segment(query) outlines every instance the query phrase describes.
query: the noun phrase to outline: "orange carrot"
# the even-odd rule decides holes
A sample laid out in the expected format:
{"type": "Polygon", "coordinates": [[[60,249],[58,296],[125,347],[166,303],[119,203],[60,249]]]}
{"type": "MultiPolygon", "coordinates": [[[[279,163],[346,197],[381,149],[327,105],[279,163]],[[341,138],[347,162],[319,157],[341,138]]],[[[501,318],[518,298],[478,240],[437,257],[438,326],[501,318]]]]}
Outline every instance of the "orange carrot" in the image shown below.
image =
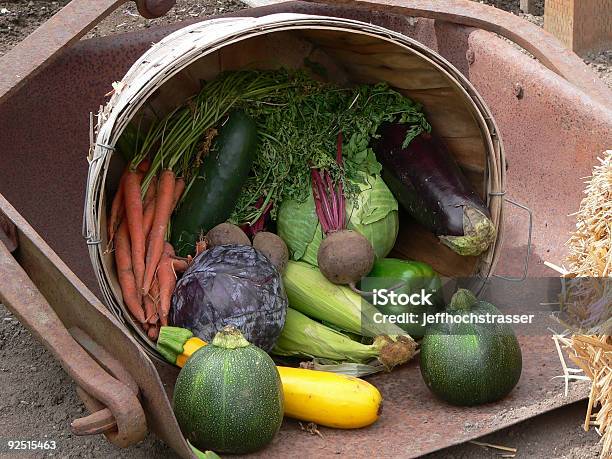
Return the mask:
{"type": "Polygon", "coordinates": [[[157,182],[153,180],[147,190],[143,204],[144,208],[143,219],[143,231],[146,243],[152,226],[155,213],[155,202],[157,182]]]}
{"type": "MultiPolygon", "coordinates": [[[[121,221],[121,219],[125,210],[124,205],[124,187],[125,177],[129,169],[129,165],[125,170],[120,179],[119,185],[113,200],[107,226],[108,234],[108,239],[109,245],[112,241],[121,221]]],[[[137,167],[138,171],[142,173],[146,173],[150,166],[150,161],[146,158],[137,167]]]]}
{"type": "Polygon", "coordinates": [[[149,241],[146,254],[146,268],[144,276],[143,291],[146,295],[148,293],[156,270],[161,258],[164,248],[164,237],[173,209],[175,178],[174,172],[170,170],[164,170],[160,175],[156,199],[155,212],[153,223],[149,237],[149,241]]]}
{"type": "Polygon", "coordinates": [[[145,240],[148,246],[148,241],[150,233],[153,223],[155,212],[155,201],[153,200],[146,205],[144,209],[143,220],[143,229],[145,240]]]}
{"type": "Polygon", "coordinates": [[[150,202],[155,200],[157,188],[157,180],[155,176],[151,181],[145,193],[145,195],[143,201],[143,206],[145,206],[150,202]]]}
{"type": "Polygon", "coordinates": [[[155,303],[153,298],[149,295],[144,295],[143,300],[145,313],[145,317],[146,321],[150,324],[156,323],[158,320],[158,316],[155,303]]]}
{"type": "Polygon", "coordinates": [[[117,232],[115,243],[115,259],[117,270],[118,279],[122,292],[125,305],[138,322],[142,323],[146,322],[144,312],[138,292],[132,268],[130,240],[127,222],[121,223],[117,232]]]}
{"type": "Polygon", "coordinates": [[[156,276],[153,282],[148,296],[152,299],[152,304],[154,313],[149,321],[151,324],[159,322],[159,316],[158,312],[159,306],[159,282],[156,276]]]}
{"type": "Polygon", "coordinates": [[[139,295],[141,295],[144,278],[145,268],[145,240],[143,230],[143,205],[141,197],[141,187],[142,173],[130,170],[126,176],[124,188],[125,214],[129,229],[131,245],[132,262],[134,274],[139,295]]]}
{"type": "Polygon", "coordinates": [[[188,263],[186,260],[176,259],[172,259],[172,263],[173,269],[176,273],[182,273],[186,271],[188,267],[188,263]]]}
{"type": "Polygon", "coordinates": [[[159,282],[159,303],[158,312],[161,325],[167,325],[171,302],[172,295],[176,285],[176,275],[173,268],[173,262],[174,250],[170,243],[164,243],[164,252],[157,271],[157,274],[159,282]]]}
{"type": "Polygon", "coordinates": [[[115,195],[112,203],[107,227],[108,235],[108,240],[109,246],[114,238],[114,236],[120,223],[121,218],[124,211],[124,192],[123,192],[125,177],[127,170],[122,175],[120,179],[118,188],[115,195]]]}
{"type": "Polygon", "coordinates": [[[173,196],[173,207],[172,205],[173,210],[177,208],[176,207],[184,191],[186,186],[184,178],[180,177],[176,179],[175,184],[173,196]]]}

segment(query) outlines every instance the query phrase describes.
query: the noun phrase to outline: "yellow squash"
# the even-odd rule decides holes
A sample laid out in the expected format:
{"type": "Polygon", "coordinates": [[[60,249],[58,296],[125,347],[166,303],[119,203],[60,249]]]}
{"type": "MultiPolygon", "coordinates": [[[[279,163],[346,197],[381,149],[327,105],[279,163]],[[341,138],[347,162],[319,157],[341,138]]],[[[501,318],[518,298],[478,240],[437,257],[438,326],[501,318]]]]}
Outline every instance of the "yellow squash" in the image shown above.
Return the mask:
{"type": "Polygon", "coordinates": [[[177,356],[176,361],[176,365],[182,368],[186,362],[189,357],[197,350],[203,346],[207,344],[206,342],[197,337],[191,337],[184,343],[183,348],[183,353],[177,356]]]}
{"type": "MultiPolygon", "coordinates": [[[[304,421],[313,422],[322,426],[345,429],[353,429],[367,426],[375,422],[378,418],[382,409],[382,396],[376,387],[361,379],[350,376],[335,373],[297,368],[277,366],[283,386],[285,415],[289,417],[304,421]]],[[[182,367],[192,354],[207,343],[196,337],[191,337],[184,342],[183,353],[176,357],[176,365],[182,367]]]]}
{"type": "Polygon", "coordinates": [[[277,366],[282,381],[284,396],[284,407],[286,416],[315,423],[323,426],[346,429],[358,428],[368,426],[377,420],[382,409],[382,397],[379,391],[371,384],[359,378],[329,372],[277,366]]]}

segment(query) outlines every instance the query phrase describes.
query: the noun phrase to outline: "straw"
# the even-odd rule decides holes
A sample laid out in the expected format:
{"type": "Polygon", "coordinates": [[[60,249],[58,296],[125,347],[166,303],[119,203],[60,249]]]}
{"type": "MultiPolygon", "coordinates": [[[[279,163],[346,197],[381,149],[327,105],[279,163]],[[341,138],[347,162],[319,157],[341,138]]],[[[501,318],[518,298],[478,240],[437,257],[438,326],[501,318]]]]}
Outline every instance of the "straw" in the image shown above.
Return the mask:
{"type": "Polygon", "coordinates": [[[576,215],[577,221],[575,230],[567,243],[569,254],[567,258],[568,269],[549,264],[566,278],[560,301],[566,324],[577,328],[582,333],[571,336],[557,335],[553,337],[558,350],[564,373],[566,388],[569,380],[589,378],[592,382],[584,428],[588,430],[593,426],[601,436],[602,451],[601,458],[612,458],[612,335],[612,289],[609,282],[603,282],[597,278],[612,277],[612,150],[607,150],[599,160],[599,164],[594,167],[592,176],[586,183],[585,196],[576,215]],[[565,349],[570,359],[581,371],[568,367],[561,349],[565,349]]]}
{"type": "MultiPolygon", "coordinates": [[[[612,458],[612,336],[606,335],[599,336],[577,335],[566,337],[558,335],[554,337],[568,353],[569,359],[581,369],[588,378],[592,380],[592,384],[585,422],[584,429],[588,431],[591,427],[595,427],[597,431],[602,437],[602,458],[612,458]]],[[[583,379],[566,371],[565,378],[570,379],[583,379]]]]}
{"type": "Polygon", "coordinates": [[[598,158],[600,164],[594,167],[592,176],[588,182],[585,191],[586,196],[581,203],[577,216],[576,230],[566,244],[569,250],[567,261],[569,265],[568,271],[575,276],[606,277],[612,276],[612,149],[603,153],[603,158],[598,158]]]}

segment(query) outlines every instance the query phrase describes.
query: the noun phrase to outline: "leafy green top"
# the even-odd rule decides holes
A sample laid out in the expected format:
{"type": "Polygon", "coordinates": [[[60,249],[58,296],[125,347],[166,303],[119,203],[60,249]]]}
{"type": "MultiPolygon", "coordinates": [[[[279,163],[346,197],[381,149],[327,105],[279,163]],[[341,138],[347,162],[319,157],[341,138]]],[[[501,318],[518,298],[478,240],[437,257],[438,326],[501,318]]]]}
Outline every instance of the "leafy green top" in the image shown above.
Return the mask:
{"type": "Polygon", "coordinates": [[[251,116],[256,120],[261,140],[251,176],[244,187],[231,219],[235,223],[254,222],[269,202],[278,204],[287,198],[302,202],[306,200],[310,191],[310,167],[328,169],[335,180],[342,179],[347,194],[356,191],[350,181],[364,181],[363,174],[375,175],[380,173],[381,167],[369,145],[382,121],[393,121],[412,124],[406,139],[407,143],[422,132],[431,130],[420,106],[383,83],[344,88],[316,81],[304,71],[292,72],[283,69],[275,71],[278,82],[293,82],[282,91],[258,101],[245,100],[239,104],[251,116]],[[340,174],[340,169],[335,159],[337,132],[342,132],[344,140],[343,149],[344,174],[340,174]],[[264,205],[256,209],[255,202],[264,195],[264,205]]]}
{"type": "Polygon", "coordinates": [[[269,203],[279,204],[285,199],[292,199],[302,202],[308,197],[310,185],[310,167],[328,169],[335,180],[343,180],[345,192],[350,195],[354,187],[350,182],[363,180],[363,174],[376,175],[382,169],[369,145],[382,121],[391,121],[412,124],[405,141],[406,145],[421,132],[430,130],[430,126],[421,110],[421,106],[391,88],[385,83],[344,88],[315,80],[304,70],[293,71],[281,69],[271,71],[246,70],[225,72],[205,84],[201,92],[154,124],[139,145],[132,161],[133,168],[147,156],[152,156],[152,165],[143,183],[143,193],[153,177],[160,169],[169,168],[189,179],[193,179],[203,147],[210,144],[210,130],[221,122],[230,109],[240,107],[256,120],[260,137],[260,144],[251,175],[244,187],[231,219],[236,223],[255,222],[269,203]],[[337,132],[342,132],[344,140],[343,148],[344,174],[340,174],[340,169],[335,160],[337,132]],[[260,197],[264,197],[264,205],[255,206],[260,197]]]}

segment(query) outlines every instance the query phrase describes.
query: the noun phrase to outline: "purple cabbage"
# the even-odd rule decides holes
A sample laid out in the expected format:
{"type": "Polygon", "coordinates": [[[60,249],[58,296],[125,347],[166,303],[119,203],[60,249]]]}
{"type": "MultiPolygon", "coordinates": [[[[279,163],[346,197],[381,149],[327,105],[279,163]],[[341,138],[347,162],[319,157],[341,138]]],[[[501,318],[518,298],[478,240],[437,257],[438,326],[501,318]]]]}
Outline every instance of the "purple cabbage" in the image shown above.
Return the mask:
{"type": "Polygon", "coordinates": [[[240,330],[248,341],[266,351],[270,351],[276,343],[284,325],[288,301],[279,272],[263,254],[250,246],[242,245],[221,245],[206,251],[196,257],[191,265],[178,282],[173,295],[170,318],[171,324],[189,329],[197,336],[209,343],[216,333],[227,325],[234,325],[240,330]]]}

